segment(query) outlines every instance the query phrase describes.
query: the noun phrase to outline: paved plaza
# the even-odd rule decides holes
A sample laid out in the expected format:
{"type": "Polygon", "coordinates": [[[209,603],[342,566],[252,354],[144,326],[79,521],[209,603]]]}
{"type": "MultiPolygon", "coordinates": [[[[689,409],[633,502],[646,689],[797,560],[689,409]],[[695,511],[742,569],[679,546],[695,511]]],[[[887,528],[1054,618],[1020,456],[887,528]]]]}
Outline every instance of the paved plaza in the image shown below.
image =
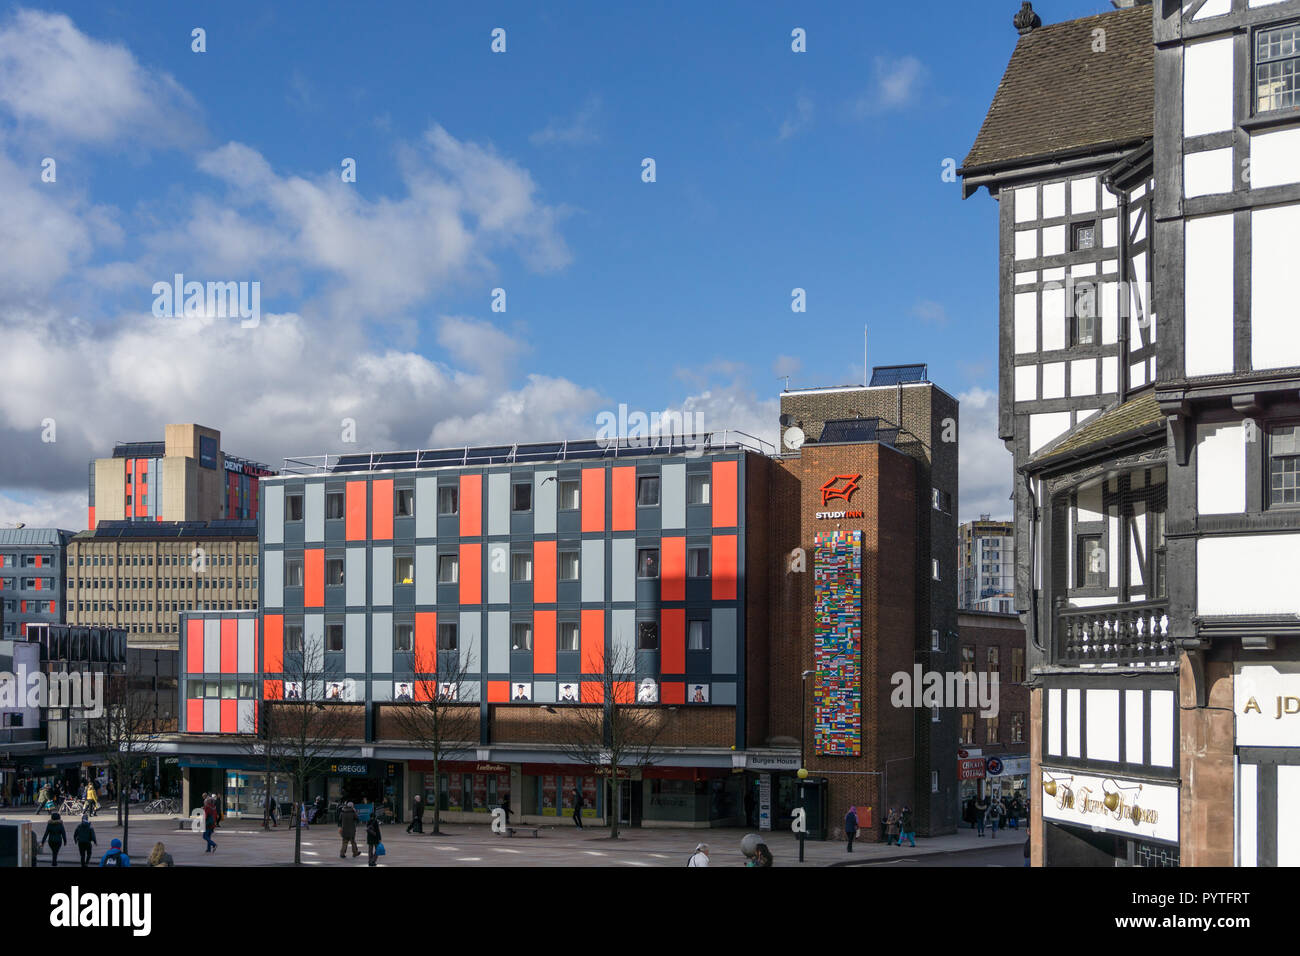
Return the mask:
{"type": "MultiPolygon", "coordinates": [[[[698,841],[710,844],[710,866],[744,866],[739,843],[748,830],[624,829],[616,842],[609,839],[607,829],[577,830],[570,825],[543,826],[537,839],[525,834],[510,838],[491,833],[488,825],[444,824],[442,836],[431,836],[427,818],[425,834],[407,834],[403,823],[383,827],[386,855],[379,860],[381,866],[549,866],[684,867],[698,841]]],[[[130,847],[133,860],[143,862],[156,841],[162,840],[178,866],[284,866],[293,861],[293,829],[283,825],[268,832],[252,821],[226,820],[216,834],[218,851],[205,854],[202,834],[180,829],[176,817],[131,814],[130,847]]],[[[851,855],[843,841],[806,841],[804,866],[860,865],[944,854],[945,864],[935,858],[928,865],[960,865],[954,855],[1003,845],[1021,850],[1026,835],[1023,830],[1001,831],[996,838],[978,838],[972,829],[962,829],[956,834],[933,838],[918,838],[916,848],[857,842],[851,855]]],[[[367,866],[363,827],[358,830],[361,857],[340,859],[337,828],[329,824],[303,828],[302,858],[305,865],[326,867],[367,866]]],[[[764,834],[777,866],[799,866],[797,841],[788,830],[764,834]]],[[[97,833],[96,861],[120,830],[112,813],[106,810],[93,820],[97,833]]],[[[38,838],[48,818],[11,810],[0,813],[3,820],[26,819],[37,823],[38,838]]],[[[76,847],[67,847],[60,854],[60,864],[77,865],[76,847]]],[[[38,866],[49,866],[48,851],[38,857],[38,866]]]]}

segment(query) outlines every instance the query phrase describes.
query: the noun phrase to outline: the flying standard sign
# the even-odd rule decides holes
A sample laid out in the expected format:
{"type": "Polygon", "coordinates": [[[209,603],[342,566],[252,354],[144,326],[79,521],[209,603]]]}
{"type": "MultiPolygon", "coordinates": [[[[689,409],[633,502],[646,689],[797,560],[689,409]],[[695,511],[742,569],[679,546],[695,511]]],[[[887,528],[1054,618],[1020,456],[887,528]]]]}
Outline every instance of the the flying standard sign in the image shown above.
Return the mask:
{"type": "MultiPolygon", "coordinates": [[[[862,474],[836,475],[821,486],[822,502],[823,508],[827,508],[832,500],[843,500],[846,504],[850,502],[853,494],[858,489],[862,474]]],[[[857,510],[823,511],[816,512],[816,520],[830,520],[850,518],[864,518],[863,512],[857,510]]]]}

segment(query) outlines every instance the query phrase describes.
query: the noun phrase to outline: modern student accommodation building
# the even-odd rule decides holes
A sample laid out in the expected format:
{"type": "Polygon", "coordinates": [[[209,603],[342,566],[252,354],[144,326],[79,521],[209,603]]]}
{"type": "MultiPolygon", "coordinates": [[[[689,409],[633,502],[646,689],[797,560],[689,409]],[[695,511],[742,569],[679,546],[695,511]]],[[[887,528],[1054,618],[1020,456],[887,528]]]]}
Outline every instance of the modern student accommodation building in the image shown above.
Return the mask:
{"type": "Polygon", "coordinates": [[[1300,792],[1294,761],[1300,742],[1300,717],[1287,711],[1297,692],[1297,597],[1289,572],[1300,557],[1300,513],[1294,491],[1300,417],[1300,338],[1288,283],[1300,246],[1299,1],[1210,0],[1186,4],[1123,4],[1114,12],[1045,27],[1029,9],[1015,18],[1022,35],[964,168],[967,193],[985,185],[999,201],[1001,247],[1000,432],[1016,455],[1016,606],[1025,615],[1032,695],[1034,862],[1049,865],[1272,865],[1300,862],[1300,843],[1283,810],[1300,792]]]}
{"type": "Polygon", "coordinates": [[[66,548],[74,532],[55,529],[23,528],[0,529],[0,639],[23,638],[30,623],[62,623],[65,618],[65,580],[66,548]]]}
{"type": "Polygon", "coordinates": [[[848,805],[929,804],[933,792],[956,798],[955,718],[890,705],[890,675],[912,668],[918,652],[956,655],[954,534],[946,528],[946,548],[917,543],[917,527],[952,521],[957,446],[942,443],[941,421],[956,427],[956,403],[930,384],[919,366],[902,385],[849,388],[860,408],[846,410],[817,392],[783,394],[785,415],[805,422],[804,440],[781,453],[736,434],[700,436],[700,444],[586,441],[362,455],[294,462],[262,484],[260,605],[257,612],[187,614],[181,631],[182,737],[177,747],[193,792],[223,786],[230,805],[259,808],[264,780],[238,738],[255,732],[267,703],[303,694],[305,661],[314,661],[327,705],[352,713],[356,734],[307,794],[364,801],[390,795],[404,809],[416,791],[454,815],[485,813],[509,793],[513,812],[536,822],[570,815],[576,791],[593,819],[612,811],[614,791],[597,767],[577,761],[559,739],[566,709],[605,705],[604,662],[618,666],[616,691],[657,713],[663,727],[653,762],[618,780],[625,824],[784,827],[802,798],[813,811],[815,832],[830,832],[848,805]],[[438,767],[403,735],[397,713],[418,704],[452,674],[457,698],[475,715],[473,739],[438,767]],[[953,589],[951,626],[929,614],[931,581],[953,589]],[[874,402],[896,415],[901,391],[907,426],[863,414],[874,402]],[[942,749],[928,737],[946,718],[954,730],[942,749]],[[941,467],[922,469],[919,449],[935,449],[941,467]],[[936,431],[911,416],[932,405],[936,431]],[[812,775],[801,798],[795,772],[803,764],[812,775]],[[942,475],[942,495],[933,496],[931,470],[942,475]]]}

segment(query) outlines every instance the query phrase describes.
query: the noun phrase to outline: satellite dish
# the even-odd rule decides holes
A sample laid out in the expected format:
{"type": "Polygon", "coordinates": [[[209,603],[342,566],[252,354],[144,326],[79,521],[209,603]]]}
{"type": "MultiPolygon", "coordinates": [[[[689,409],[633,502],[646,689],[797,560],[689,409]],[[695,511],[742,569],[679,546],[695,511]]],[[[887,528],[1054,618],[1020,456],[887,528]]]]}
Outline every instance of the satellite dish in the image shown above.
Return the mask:
{"type": "Polygon", "coordinates": [[[783,438],[783,442],[786,447],[791,450],[798,450],[806,440],[806,436],[802,429],[796,426],[787,429],[784,434],[783,438]]]}

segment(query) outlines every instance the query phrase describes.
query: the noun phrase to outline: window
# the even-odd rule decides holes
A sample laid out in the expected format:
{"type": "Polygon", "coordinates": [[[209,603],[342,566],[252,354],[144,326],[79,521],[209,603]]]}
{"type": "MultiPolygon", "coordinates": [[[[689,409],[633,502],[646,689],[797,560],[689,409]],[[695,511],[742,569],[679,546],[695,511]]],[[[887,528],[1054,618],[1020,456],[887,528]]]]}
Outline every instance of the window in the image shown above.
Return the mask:
{"type": "Polygon", "coordinates": [[[286,587],[303,587],[303,558],[285,558],[284,574],[285,578],[284,583],[286,587]]]}
{"type": "Polygon", "coordinates": [[[637,503],[639,507],[657,506],[659,502],[659,476],[638,476],[637,481],[637,503]]]}
{"type": "Polygon", "coordinates": [[[579,626],[577,622],[560,622],[557,649],[561,651],[579,651],[579,626]]]}
{"type": "Polygon", "coordinates": [[[511,581],[516,582],[527,582],[532,580],[532,555],[527,552],[514,552],[511,557],[511,581]]]}
{"type": "Polygon", "coordinates": [[[326,650],[332,652],[341,652],[344,648],[344,625],[341,623],[332,623],[326,625],[326,650]]]}
{"type": "Polygon", "coordinates": [[[299,521],[303,520],[303,496],[300,492],[296,494],[290,494],[285,496],[285,521],[299,521]]]}
{"type": "Polygon", "coordinates": [[[511,626],[512,651],[532,651],[532,625],[525,622],[514,622],[511,626]]]}
{"type": "Polygon", "coordinates": [[[931,651],[941,651],[940,642],[940,632],[936,629],[932,629],[931,634],[931,651]]]}
{"type": "Polygon", "coordinates": [[[1269,432],[1269,501],[1271,506],[1300,505],[1300,425],[1274,426],[1269,432]]]}
{"type": "Polygon", "coordinates": [[[1103,548],[1101,535],[1080,535],[1077,541],[1077,550],[1076,582],[1078,587],[1097,588],[1105,588],[1108,582],[1107,573],[1107,555],[1103,548]]]}
{"type": "Polygon", "coordinates": [[[975,645],[965,644],[961,646],[961,655],[960,668],[962,674],[969,674],[974,672],[975,660],[975,645]]]}
{"type": "Polygon", "coordinates": [[[940,571],[940,564],[938,559],[932,559],[932,579],[936,581],[941,580],[940,571]]]}
{"type": "Polygon", "coordinates": [[[396,517],[409,517],[414,515],[414,489],[410,488],[396,488],[394,491],[394,513],[396,517]]]}
{"type": "Polygon", "coordinates": [[[970,745],[975,744],[975,733],[974,729],[975,721],[975,715],[971,712],[966,712],[961,714],[961,720],[960,743],[970,745]]]}
{"type": "Polygon", "coordinates": [[[1024,714],[1020,712],[1011,713],[1011,743],[1024,743],[1024,714]]]}
{"type": "Polygon", "coordinates": [[[1257,113],[1300,106],[1300,22],[1283,26],[1259,30],[1256,34],[1255,84],[1257,113]]]}
{"type": "Polygon", "coordinates": [[[999,717],[991,717],[986,719],[986,743],[995,743],[999,742],[999,717]]]}
{"type": "Polygon", "coordinates": [[[688,576],[695,578],[709,577],[710,572],[710,549],[706,547],[688,548],[688,576]]]}
{"type": "Polygon", "coordinates": [[[284,626],[284,647],[286,651],[295,652],[301,652],[303,649],[303,624],[290,624],[286,623],[284,626]]]}
{"type": "Polygon", "coordinates": [[[952,505],[952,500],[951,493],[936,488],[932,488],[932,509],[950,514],[952,505]]]}
{"type": "Polygon", "coordinates": [[[445,485],[438,488],[438,514],[443,515],[454,515],[458,513],[458,487],[453,485],[445,485]]]}
{"type": "Polygon", "coordinates": [[[658,624],[654,622],[640,622],[638,625],[637,650],[654,651],[659,650],[659,631],[658,624]]]}
{"type": "Polygon", "coordinates": [[[438,582],[446,584],[458,583],[458,555],[452,554],[438,555],[438,582]]]}
{"type": "Polygon", "coordinates": [[[704,620],[690,620],[687,626],[687,649],[693,651],[707,651],[711,649],[710,621],[704,620]]]}
{"type": "Polygon", "coordinates": [[[517,513],[522,512],[529,512],[532,508],[532,485],[529,483],[517,483],[512,486],[513,493],[512,510],[517,513]]]}
{"type": "Polygon", "coordinates": [[[652,548],[638,549],[637,566],[637,577],[642,578],[657,578],[659,574],[659,550],[652,548]]]}
{"type": "Polygon", "coordinates": [[[396,556],[394,559],[394,584],[407,585],[413,584],[414,578],[414,560],[412,556],[396,556]]]}
{"type": "Polygon", "coordinates": [[[688,475],[688,504],[706,505],[711,503],[711,480],[708,474],[701,473],[688,475]]]}
{"type": "Polygon", "coordinates": [[[1087,222],[1074,224],[1071,229],[1072,249],[1075,251],[1088,250],[1096,247],[1096,229],[1095,222],[1087,222]]]}
{"type": "Polygon", "coordinates": [[[437,629],[437,650],[457,650],[458,646],[458,629],[457,624],[439,622],[437,629]]]}
{"type": "Polygon", "coordinates": [[[1096,304],[1096,288],[1094,284],[1085,282],[1073,285],[1073,314],[1071,320],[1071,345],[1075,346],[1096,345],[1098,320],[1096,304]]]}
{"type": "Polygon", "coordinates": [[[575,581],[579,579],[580,561],[579,551],[563,551],[558,553],[558,578],[562,581],[575,581]]]}
{"type": "Polygon", "coordinates": [[[575,479],[559,480],[559,510],[578,510],[580,502],[580,481],[575,479]]]}
{"type": "Polygon", "coordinates": [[[1000,648],[996,646],[987,647],[987,672],[991,674],[1000,673],[1000,648]]]}
{"type": "Polygon", "coordinates": [[[1011,679],[1013,683],[1023,683],[1025,679],[1025,652],[1024,648],[1012,648],[1011,655],[1011,679]]]}
{"type": "Polygon", "coordinates": [[[325,567],[326,586],[340,586],[344,584],[344,560],[341,558],[326,559],[325,567]]]}
{"type": "Polygon", "coordinates": [[[345,515],[345,496],[344,492],[327,492],[326,497],[326,518],[330,520],[344,519],[345,515]]]}

